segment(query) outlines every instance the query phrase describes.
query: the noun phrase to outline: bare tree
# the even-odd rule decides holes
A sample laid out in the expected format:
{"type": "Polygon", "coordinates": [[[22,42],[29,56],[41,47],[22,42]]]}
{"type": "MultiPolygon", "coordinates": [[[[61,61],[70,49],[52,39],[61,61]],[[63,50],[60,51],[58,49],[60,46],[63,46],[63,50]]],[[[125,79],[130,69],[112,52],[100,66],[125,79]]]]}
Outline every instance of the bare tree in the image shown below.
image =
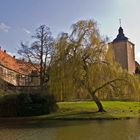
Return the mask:
{"type": "Polygon", "coordinates": [[[40,85],[41,89],[43,89],[44,83],[48,81],[48,71],[50,63],[52,52],[53,39],[50,30],[50,28],[45,25],[41,25],[40,27],[36,29],[36,34],[33,36],[32,37],[36,40],[30,45],[32,46],[29,46],[23,43],[21,43],[21,49],[18,50],[18,53],[23,56],[26,60],[30,61],[35,68],[39,71],[40,81],[40,85]]]}

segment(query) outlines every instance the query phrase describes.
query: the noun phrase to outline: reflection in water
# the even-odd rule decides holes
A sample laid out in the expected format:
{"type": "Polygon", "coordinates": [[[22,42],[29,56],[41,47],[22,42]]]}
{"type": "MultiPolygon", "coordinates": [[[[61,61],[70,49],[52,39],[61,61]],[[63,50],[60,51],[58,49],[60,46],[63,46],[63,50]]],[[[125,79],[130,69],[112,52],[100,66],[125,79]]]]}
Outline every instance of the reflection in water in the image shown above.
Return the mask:
{"type": "Polygon", "coordinates": [[[12,127],[8,126],[4,127],[0,126],[0,140],[140,140],[140,121],[138,120],[115,120],[111,121],[50,121],[47,123],[32,124],[28,125],[22,124],[12,127]]]}

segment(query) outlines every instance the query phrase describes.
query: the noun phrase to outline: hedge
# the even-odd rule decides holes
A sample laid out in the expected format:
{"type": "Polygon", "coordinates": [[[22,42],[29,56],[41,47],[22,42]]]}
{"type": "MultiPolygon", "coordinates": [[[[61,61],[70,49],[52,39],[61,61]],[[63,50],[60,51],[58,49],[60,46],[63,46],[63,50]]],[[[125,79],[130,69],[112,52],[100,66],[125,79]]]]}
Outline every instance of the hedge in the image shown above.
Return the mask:
{"type": "Polygon", "coordinates": [[[55,99],[53,95],[49,95],[45,96],[38,94],[25,94],[21,93],[23,94],[16,94],[6,95],[0,98],[0,117],[10,117],[27,116],[32,116],[39,115],[48,114],[57,110],[58,106],[57,107],[55,99]]]}

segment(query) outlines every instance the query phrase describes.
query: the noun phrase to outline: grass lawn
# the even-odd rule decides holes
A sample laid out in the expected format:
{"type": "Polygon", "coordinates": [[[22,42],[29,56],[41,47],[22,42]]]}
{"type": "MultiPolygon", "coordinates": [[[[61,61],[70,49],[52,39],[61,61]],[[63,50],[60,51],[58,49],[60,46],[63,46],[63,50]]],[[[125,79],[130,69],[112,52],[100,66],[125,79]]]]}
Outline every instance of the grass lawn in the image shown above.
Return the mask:
{"type": "Polygon", "coordinates": [[[54,113],[47,115],[36,116],[30,117],[9,118],[0,118],[0,121],[4,121],[6,119],[7,122],[9,119],[10,123],[12,119],[14,121],[30,122],[36,122],[51,120],[99,120],[124,119],[139,118],[140,116],[140,102],[132,102],[114,101],[104,101],[102,102],[104,107],[107,112],[102,112],[104,113],[98,112],[97,113],[97,108],[95,103],[94,102],[94,101],[83,101],[79,102],[63,102],[57,103],[59,107],[58,111],[54,113]]]}
{"type": "Polygon", "coordinates": [[[93,101],[85,102],[81,101],[83,102],[62,102],[58,103],[59,109],[58,111],[49,115],[38,116],[34,118],[43,119],[55,119],[53,120],[60,119],[68,120],[85,119],[124,119],[135,118],[139,118],[140,116],[140,102],[131,102],[113,101],[104,101],[102,102],[104,107],[107,112],[102,112],[104,113],[97,112],[97,108],[95,103],[93,101]]]}

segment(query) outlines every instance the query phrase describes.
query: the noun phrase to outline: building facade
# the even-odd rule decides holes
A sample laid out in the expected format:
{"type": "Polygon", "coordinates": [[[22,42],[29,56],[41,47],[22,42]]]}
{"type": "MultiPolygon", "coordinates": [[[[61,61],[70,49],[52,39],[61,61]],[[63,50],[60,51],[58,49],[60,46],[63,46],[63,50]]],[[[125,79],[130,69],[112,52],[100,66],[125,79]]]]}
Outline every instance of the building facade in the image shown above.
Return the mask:
{"type": "Polygon", "coordinates": [[[136,69],[135,62],[135,50],[134,46],[136,46],[131,42],[130,42],[126,36],[125,36],[123,32],[123,28],[121,26],[118,31],[118,35],[117,36],[111,43],[112,49],[113,47],[114,58],[121,66],[122,68],[127,70],[129,73],[134,74],[136,69]]]}
{"type": "Polygon", "coordinates": [[[20,60],[15,58],[15,56],[13,56],[13,57],[6,52],[6,50],[2,51],[4,50],[0,49],[0,78],[6,82],[14,86],[39,86],[40,84],[39,76],[38,73],[38,69],[34,67],[32,63],[31,65],[31,62],[27,62],[24,60],[20,60]]]}

